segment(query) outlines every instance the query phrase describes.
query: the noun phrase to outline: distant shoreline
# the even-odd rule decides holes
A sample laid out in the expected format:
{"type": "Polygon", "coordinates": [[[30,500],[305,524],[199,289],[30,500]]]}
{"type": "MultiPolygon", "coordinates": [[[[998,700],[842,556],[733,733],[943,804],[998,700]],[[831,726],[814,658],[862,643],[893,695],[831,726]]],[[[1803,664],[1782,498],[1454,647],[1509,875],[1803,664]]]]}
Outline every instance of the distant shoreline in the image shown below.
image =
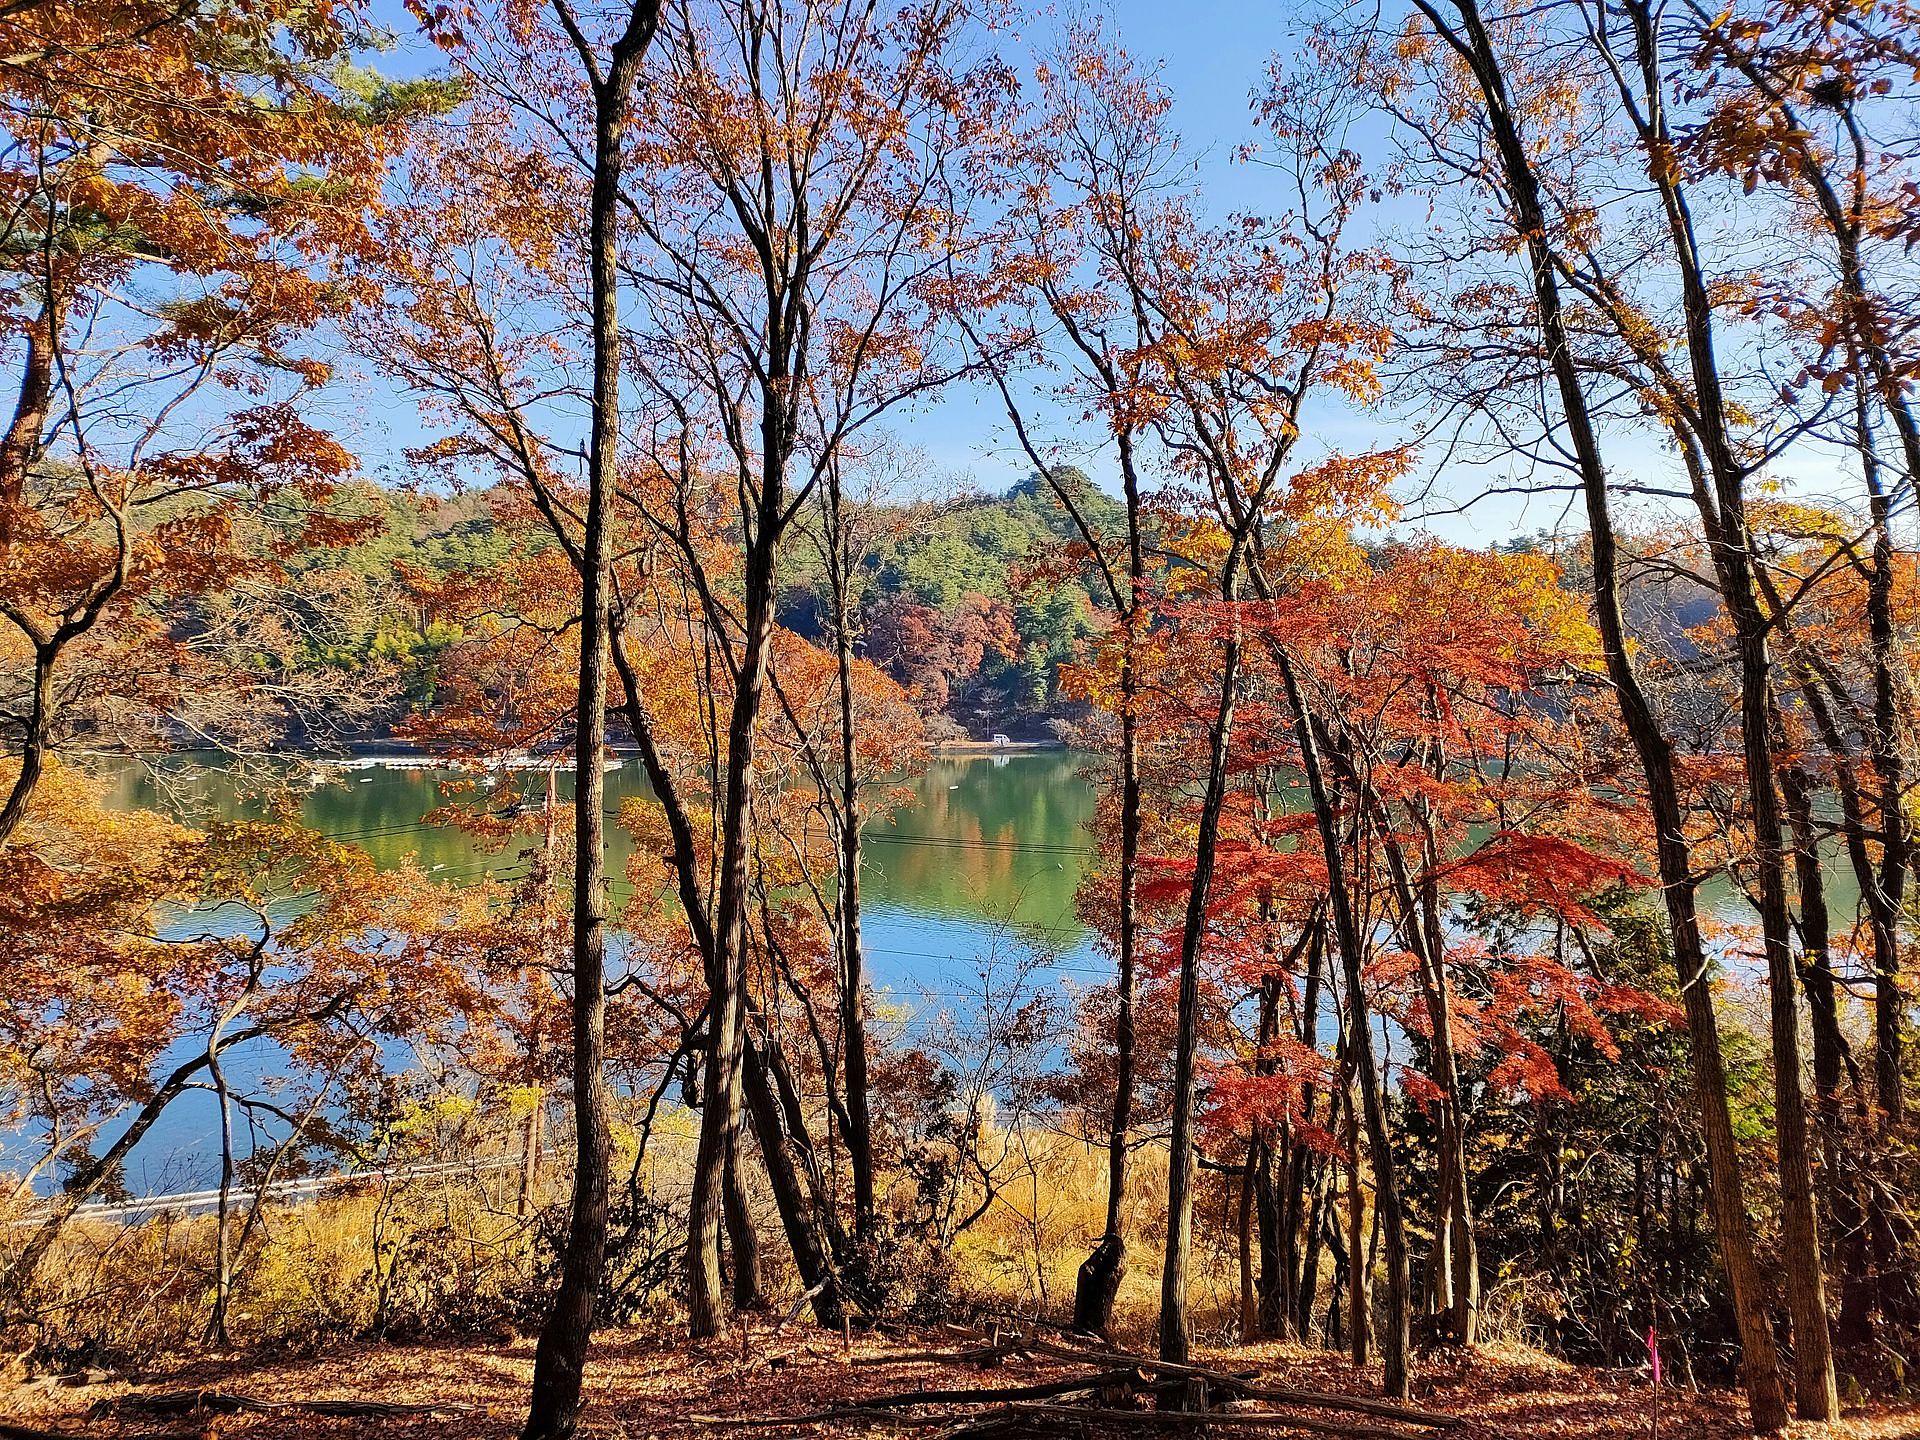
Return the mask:
{"type": "Polygon", "coordinates": [[[970,740],[930,741],[928,749],[935,754],[994,754],[1060,751],[1067,748],[1063,741],[1051,739],[998,742],[970,740]]]}
{"type": "MultiPolygon", "coordinates": [[[[474,757],[466,761],[392,741],[370,741],[351,744],[336,752],[291,748],[253,758],[295,760],[323,768],[351,769],[387,765],[403,768],[461,768],[465,767],[526,769],[543,768],[551,757],[526,754],[503,755],[485,759],[474,757]]],[[[989,740],[964,739],[928,742],[929,753],[942,756],[968,756],[1062,752],[1071,748],[1058,739],[989,740]]],[[[616,744],[607,746],[608,761],[616,765],[639,758],[638,748],[616,744]]],[[[164,753],[184,758],[225,753],[182,747],[164,753]]],[[[561,769],[571,769],[570,759],[561,764],[561,769]]]]}

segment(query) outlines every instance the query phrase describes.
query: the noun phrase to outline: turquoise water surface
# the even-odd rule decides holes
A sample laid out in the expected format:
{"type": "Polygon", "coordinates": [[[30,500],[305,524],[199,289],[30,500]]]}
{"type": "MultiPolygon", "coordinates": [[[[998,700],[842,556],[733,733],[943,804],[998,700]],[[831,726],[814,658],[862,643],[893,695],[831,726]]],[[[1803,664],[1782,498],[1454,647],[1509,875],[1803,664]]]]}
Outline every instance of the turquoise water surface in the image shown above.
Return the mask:
{"type": "MultiPolygon", "coordinates": [[[[1045,967],[1028,975],[1025,984],[1098,983],[1110,972],[1074,913],[1074,894],[1092,854],[1087,829],[1096,802],[1082,755],[1049,751],[942,758],[897,785],[902,805],[868,825],[864,864],[862,929],[877,1006],[907,1024],[975,1004],[983,965],[1010,972],[1008,954],[1044,955],[1045,967]]],[[[520,840],[493,854],[455,827],[423,823],[424,815],[470,788],[473,777],[409,767],[324,768],[316,782],[297,791],[301,821],[323,833],[365,849],[378,865],[391,868],[411,858],[439,880],[457,881],[518,871],[525,863],[520,840]]],[[[108,771],[110,805],[171,811],[187,822],[259,814],[264,802],[258,790],[221,765],[178,761],[159,766],[119,764],[108,771]]],[[[178,1100],[132,1154],[127,1187],[135,1194],[179,1193],[217,1178],[217,1113],[211,1094],[191,1093],[178,1100]]],[[[271,1081],[276,1052],[265,1046],[225,1063],[236,1089],[271,1081]]],[[[616,908],[633,890],[626,871],[632,844],[625,832],[610,824],[608,865],[616,908]]],[[[607,775],[607,807],[649,793],[638,762],[629,760],[607,775]]],[[[547,779],[544,770],[508,770],[482,783],[519,790],[531,805],[544,801],[547,779]]],[[[563,801],[571,793],[570,776],[556,781],[563,801]]]]}

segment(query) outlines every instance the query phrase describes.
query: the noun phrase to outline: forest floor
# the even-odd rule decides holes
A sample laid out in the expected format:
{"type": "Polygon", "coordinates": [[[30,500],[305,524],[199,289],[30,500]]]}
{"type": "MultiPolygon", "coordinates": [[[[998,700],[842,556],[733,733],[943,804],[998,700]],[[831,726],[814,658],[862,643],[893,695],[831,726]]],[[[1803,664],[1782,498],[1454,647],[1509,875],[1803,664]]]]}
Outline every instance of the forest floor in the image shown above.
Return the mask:
{"type": "MultiPolygon", "coordinates": [[[[155,1367],[137,1378],[112,1377],[78,1385],[29,1380],[0,1395],[0,1440],[46,1435],[105,1440],[334,1440],[339,1437],[404,1440],[510,1440],[522,1419],[534,1352],[531,1339],[503,1342],[349,1345],[298,1355],[201,1356],[155,1367]],[[240,1395],[288,1407],[260,1413],[181,1413],[180,1401],[194,1390],[240,1395]],[[434,1413],[345,1418],[296,1407],[327,1399],[442,1408],[434,1413]],[[157,1396],[174,1396],[173,1409],[142,1404],[157,1396]]],[[[950,1338],[855,1338],[851,1347],[798,1325],[776,1328],[770,1322],[725,1342],[690,1349],[651,1332],[609,1331],[596,1342],[582,1440],[720,1440],[736,1436],[881,1436],[946,1428],[921,1409],[905,1409],[887,1426],[843,1420],[784,1426],[742,1424],[808,1414],[907,1390],[1030,1384],[1074,1373],[1074,1367],[1042,1357],[1015,1357],[990,1367],[914,1357],[953,1346],[950,1338]]],[[[1578,1440],[1655,1434],[1656,1406],[1643,1374],[1577,1368],[1525,1349],[1495,1347],[1425,1358],[1417,1371],[1413,1404],[1460,1419],[1453,1429],[1405,1431],[1410,1440],[1578,1440]]],[[[1263,1384],[1362,1396],[1379,1394],[1378,1379],[1321,1350],[1276,1343],[1199,1352],[1195,1361],[1239,1372],[1258,1371],[1263,1384]]],[[[1676,1440],[1727,1440],[1744,1434],[1744,1407],[1733,1393],[1667,1391],[1658,1398],[1658,1434],[1676,1440]]],[[[1920,1436],[1920,1402],[1882,1402],[1860,1407],[1834,1427],[1795,1425],[1795,1437],[1830,1436],[1837,1440],[1896,1440],[1920,1436]]],[[[1123,1432],[1092,1421],[1049,1424],[1037,1418],[1022,1434],[1098,1437],[1123,1432]]],[[[1399,1430],[1365,1415],[1323,1410],[1310,1412],[1329,1427],[1372,1426],[1375,1439],[1399,1430]]],[[[1218,1434],[1298,1433],[1236,1427],[1223,1415],[1218,1434]]],[[[1152,1436],[1158,1427],[1122,1426],[1128,1436],[1152,1436]]]]}

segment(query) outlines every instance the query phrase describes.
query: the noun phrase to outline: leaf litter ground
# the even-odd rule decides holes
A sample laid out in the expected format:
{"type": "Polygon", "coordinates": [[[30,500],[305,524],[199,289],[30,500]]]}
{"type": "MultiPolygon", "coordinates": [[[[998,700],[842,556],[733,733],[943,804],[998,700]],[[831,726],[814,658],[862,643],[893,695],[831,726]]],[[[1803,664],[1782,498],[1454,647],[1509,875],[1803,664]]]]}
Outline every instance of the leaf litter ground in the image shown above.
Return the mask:
{"type": "MultiPolygon", "coordinates": [[[[584,1440],[720,1440],[741,1435],[876,1436],[1194,1436],[1206,1431],[1112,1412],[1154,1404],[1152,1395],[1116,1389],[1011,1402],[899,1404],[906,1392],[1037,1389],[1112,1369],[1043,1352],[1003,1354],[945,1331],[899,1337],[840,1337],[756,1319],[721,1343],[689,1348],[655,1332],[616,1329],[599,1337],[589,1375],[584,1440]],[[780,1423],[852,1409],[861,1413],[780,1423]]],[[[0,1398],[0,1440],[47,1435],[106,1440],[308,1440],[389,1436],[411,1440],[505,1440],[517,1434],[532,1368],[533,1341],[519,1338],[497,1342],[344,1345],[298,1355],[243,1354],[181,1358],[141,1375],[28,1380],[0,1398]]],[[[1515,1346],[1427,1356],[1418,1369],[1412,1405],[1449,1423],[1414,1424],[1287,1396],[1284,1413],[1215,1389],[1209,1429],[1217,1435],[1350,1434],[1436,1440],[1575,1440],[1661,1435],[1676,1440],[1729,1440],[1746,1434],[1743,1405],[1732,1391],[1650,1393],[1644,1373],[1579,1368],[1515,1346]]],[[[1240,1378],[1251,1390],[1378,1398],[1378,1377],[1322,1350],[1281,1343],[1200,1351],[1194,1362],[1240,1378]]],[[[1794,1426],[1793,1436],[1859,1440],[1920,1440],[1920,1402],[1880,1402],[1853,1408],[1837,1426],[1794,1426]]],[[[1147,1368],[1140,1380],[1166,1382],[1147,1368]]]]}

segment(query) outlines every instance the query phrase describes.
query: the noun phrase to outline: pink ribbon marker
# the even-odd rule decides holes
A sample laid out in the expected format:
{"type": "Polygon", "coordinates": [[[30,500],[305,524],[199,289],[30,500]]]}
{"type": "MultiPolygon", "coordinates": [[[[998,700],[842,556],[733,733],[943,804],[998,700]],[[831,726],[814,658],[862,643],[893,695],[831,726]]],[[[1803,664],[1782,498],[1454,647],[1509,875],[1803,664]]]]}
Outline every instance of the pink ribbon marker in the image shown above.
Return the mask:
{"type": "Polygon", "coordinates": [[[1650,1356],[1651,1380],[1653,1387],[1657,1389],[1661,1382],[1661,1365],[1656,1328],[1650,1325],[1647,1335],[1647,1344],[1650,1356]]]}

